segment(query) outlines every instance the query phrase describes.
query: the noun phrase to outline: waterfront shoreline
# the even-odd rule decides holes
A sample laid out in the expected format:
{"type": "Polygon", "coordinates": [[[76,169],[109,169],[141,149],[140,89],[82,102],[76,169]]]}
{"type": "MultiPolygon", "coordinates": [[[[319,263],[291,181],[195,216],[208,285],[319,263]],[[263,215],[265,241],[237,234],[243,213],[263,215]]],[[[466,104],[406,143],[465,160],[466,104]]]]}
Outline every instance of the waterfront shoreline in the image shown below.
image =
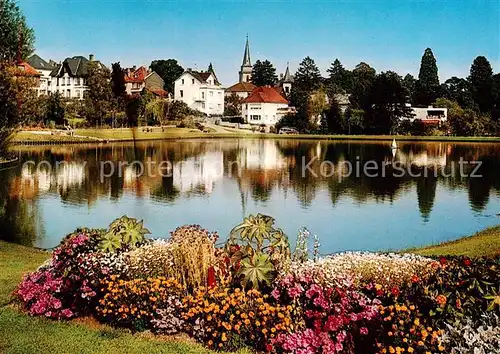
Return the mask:
{"type": "Polygon", "coordinates": [[[446,142],[469,143],[500,143],[500,137],[477,137],[431,136],[377,135],[336,135],[314,134],[301,134],[291,135],[264,133],[238,132],[208,132],[210,133],[197,132],[190,129],[176,128],[170,128],[163,132],[158,131],[148,132],[143,132],[140,127],[135,129],[104,129],[100,130],[92,129],[86,129],[76,130],[76,136],[49,135],[43,135],[31,133],[25,131],[17,134],[12,141],[12,145],[53,145],[103,143],[110,143],[140,141],[163,141],[193,139],[273,139],[308,140],[337,141],[391,141],[395,139],[399,141],[410,142],[446,142]]]}

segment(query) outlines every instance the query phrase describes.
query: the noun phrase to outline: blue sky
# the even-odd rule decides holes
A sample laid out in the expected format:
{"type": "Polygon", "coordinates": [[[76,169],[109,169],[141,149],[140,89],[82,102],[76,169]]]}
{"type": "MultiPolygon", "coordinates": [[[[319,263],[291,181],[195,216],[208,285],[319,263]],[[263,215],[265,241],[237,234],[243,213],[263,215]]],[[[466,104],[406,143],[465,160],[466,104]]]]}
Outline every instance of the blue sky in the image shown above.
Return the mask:
{"type": "Polygon", "coordinates": [[[393,70],[403,75],[409,72],[417,76],[421,57],[426,47],[431,47],[437,59],[441,81],[453,76],[467,76],[472,60],[480,54],[489,58],[495,72],[500,71],[500,0],[480,1],[443,0],[439,1],[372,0],[356,1],[225,1],[53,0],[18,0],[30,26],[35,28],[37,52],[44,58],[60,61],[69,56],[93,54],[106,65],[119,60],[123,66],[148,65],[154,59],[176,58],[185,67],[205,69],[211,61],[220,80],[228,86],[236,82],[247,32],[250,39],[252,62],[258,59],[271,59],[278,72],[283,72],[288,60],[293,72],[305,56],[312,56],[324,75],[331,62],[338,57],[347,68],[352,68],[361,61],[365,61],[380,71],[393,70]]]}

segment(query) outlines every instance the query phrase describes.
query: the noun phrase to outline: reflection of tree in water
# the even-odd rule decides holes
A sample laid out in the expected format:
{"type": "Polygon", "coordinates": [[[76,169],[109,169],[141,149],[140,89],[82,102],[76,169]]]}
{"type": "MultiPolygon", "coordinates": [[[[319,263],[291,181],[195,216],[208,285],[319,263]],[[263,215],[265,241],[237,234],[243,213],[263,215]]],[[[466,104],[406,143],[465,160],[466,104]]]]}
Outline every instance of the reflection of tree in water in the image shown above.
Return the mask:
{"type": "Polygon", "coordinates": [[[36,200],[29,200],[20,193],[17,193],[11,189],[16,187],[12,185],[20,171],[20,166],[12,169],[0,171],[0,207],[0,239],[11,242],[13,242],[28,246],[32,246],[37,236],[37,227],[43,235],[42,224],[39,219],[38,210],[36,200]]]}
{"type": "Polygon", "coordinates": [[[157,200],[172,203],[180,196],[180,191],[177,190],[174,185],[173,177],[172,176],[168,177],[162,177],[161,184],[155,187],[151,191],[151,196],[157,200]]]}
{"type": "Polygon", "coordinates": [[[423,221],[428,222],[435,200],[437,184],[437,179],[431,173],[426,177],[423,176],[417,179],[416,184],[418,203],[419,208],[423,221]]]}

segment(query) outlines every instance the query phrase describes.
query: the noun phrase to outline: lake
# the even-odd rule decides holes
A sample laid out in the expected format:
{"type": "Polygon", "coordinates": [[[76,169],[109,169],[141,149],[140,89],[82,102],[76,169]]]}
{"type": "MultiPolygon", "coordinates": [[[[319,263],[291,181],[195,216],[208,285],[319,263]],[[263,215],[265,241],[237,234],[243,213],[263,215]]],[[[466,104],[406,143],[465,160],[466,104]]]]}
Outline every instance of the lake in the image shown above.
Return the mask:
{"type": "Polygon", "coordinates": [[[294,243],[298,228],[305,226],[320,237],[322,254],[348,250],[397,250],[452,240],[500,223],[500,145],[485,143],[423,143],[401,142],[397,150],[391,149],[391,142],[325,141],[282,139],[207,139],[75,146],[15,147],[21,159],[18,165],[0,171],[0,237],[5,240],[43,248],[54,248],[64,236],[78,227],[106,228],[114,218],[126,215],[144,220],[153,237],[168,237],[170,231],[183,224],[199,224],[210,230],[218,231],[222,240],[244,216],[261,212],[275,217],[277,226],[283,229],[294,243]],[[464,161],[477,161],[481,163],[460,163],[464,161]]]}

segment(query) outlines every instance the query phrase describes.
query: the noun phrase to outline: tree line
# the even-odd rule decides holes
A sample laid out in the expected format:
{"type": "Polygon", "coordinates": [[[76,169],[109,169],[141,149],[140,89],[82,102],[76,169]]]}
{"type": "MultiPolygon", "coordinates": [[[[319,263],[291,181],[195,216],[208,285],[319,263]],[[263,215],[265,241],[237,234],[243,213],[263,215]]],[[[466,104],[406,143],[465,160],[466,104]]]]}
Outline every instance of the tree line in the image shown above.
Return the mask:
{"type": "Polygon", "coordinates": [[[335,59],[328,70],[329,77],[323,78],[313,59],[307,57],[301,62],[295,75],[291,98],[291,104],[297,108],[298,115],[285,117],[279,125],[292,125],[303,131],[320,131],[325,133],[378,134],[451,135],[500,135],[500,73],[494,75],[491,65],[483,55],[475,58],[470,68],[470,75],[466,78],[452,77],[443,83],[439,82],[437,62],[431,49],[427,48],[422,56],[418,79],[409,74],[403,77],[392,71],[378,72],[368,64],[363,61],[352,70],[346,69],[339,60],[335,59]],[[439,127],[426,125],[416,119],[413,123],[398,119],[413,117],[409,105],[416,107],[425,107],[430,106],[448,108],[448,121],[439,127]],[[350,96],[344,111],[340,109],[339,99],[343,93],[350,96]]]}

